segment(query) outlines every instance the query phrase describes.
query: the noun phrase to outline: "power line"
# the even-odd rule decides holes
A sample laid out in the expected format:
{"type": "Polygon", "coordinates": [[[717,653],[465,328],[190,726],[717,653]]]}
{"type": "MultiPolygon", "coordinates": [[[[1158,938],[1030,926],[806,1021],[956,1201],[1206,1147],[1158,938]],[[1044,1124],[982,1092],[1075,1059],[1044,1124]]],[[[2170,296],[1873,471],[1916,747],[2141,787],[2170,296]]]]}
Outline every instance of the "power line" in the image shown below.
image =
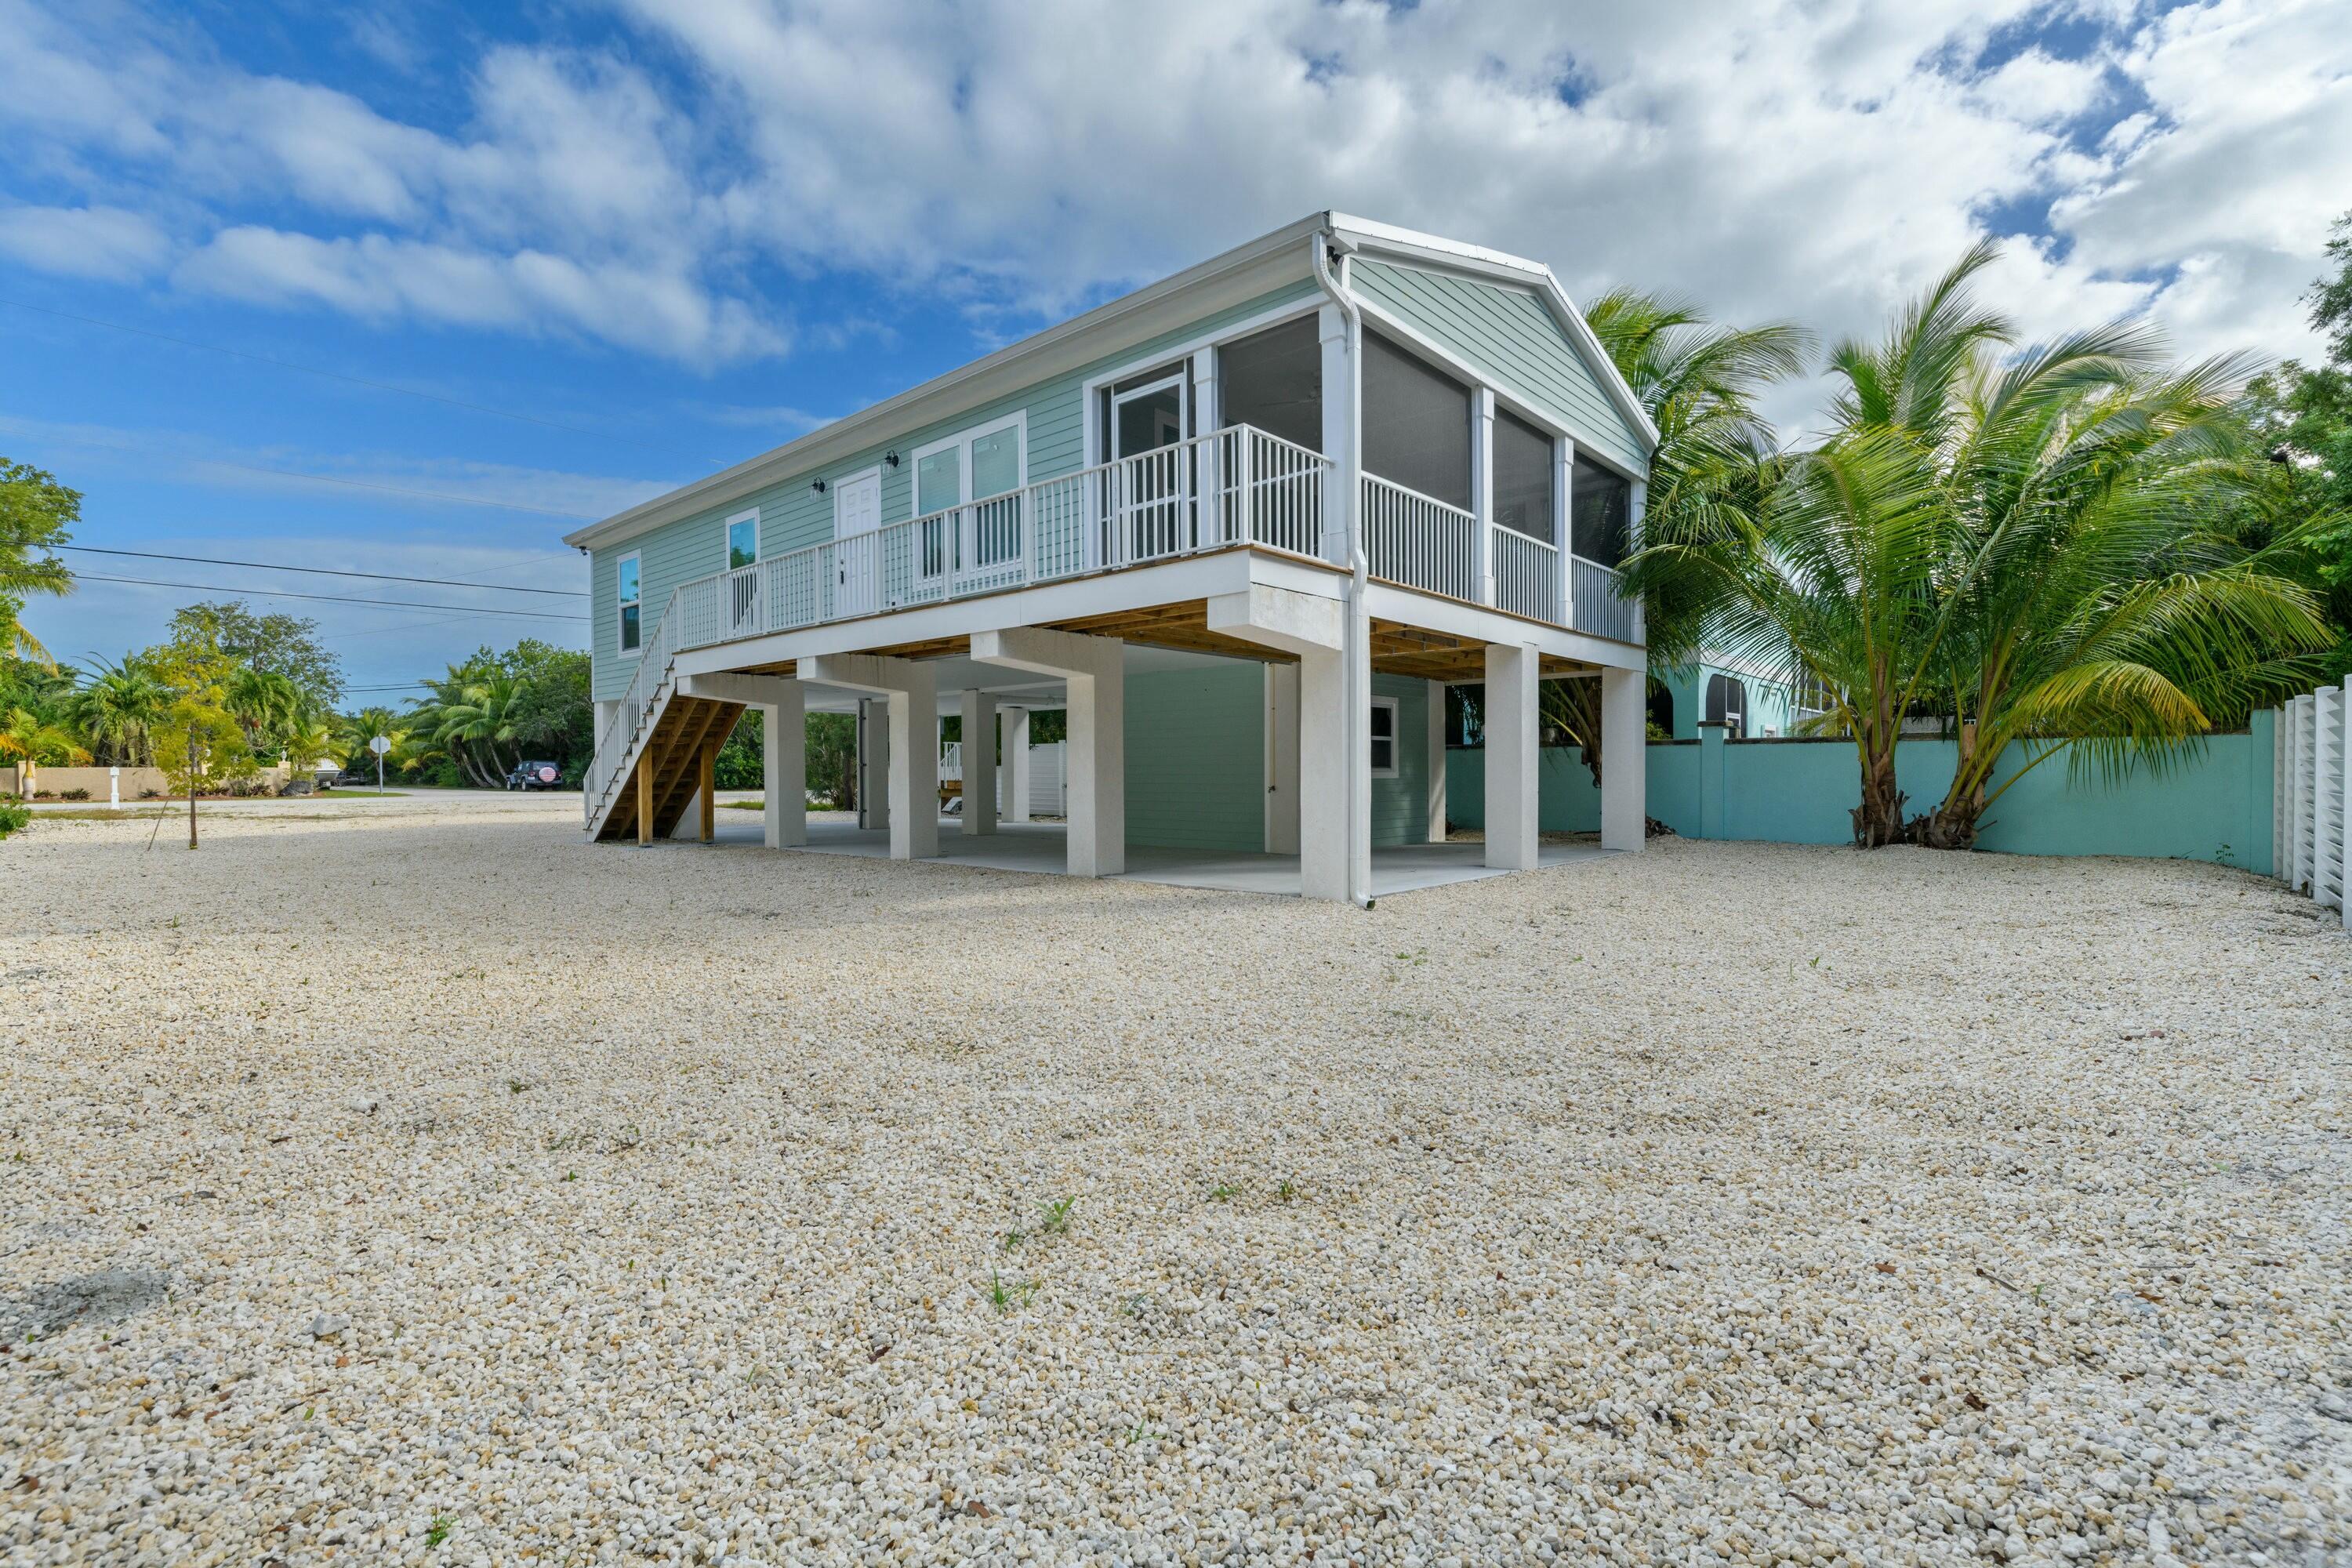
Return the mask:
{"type": "MultiPolygon", "coordinates": [[[[600,440],[623,442],[667,455],[670,450],[648,442],[488,406],[394,384],[329,371],[227,346],[205,342],[8,299],[0,299],[0,304],[187,347],[210,351],[307,374],[439,403],[450,406],[585,436],[600,440]]],[[[715,466],[725,466],[718,459],[704,458],[715,466]]]]}
{"type": "Polygon", "coordinates": [[[574,621],[589,618],[585,614],[578,615],[488,608],[410,601],[389,601],[363,597],[297,593],[191,584],[100,574],[77,574],[77,580],[157,586],[243,596],[273,597],[390,607],[456,611],[464,616],[509,618],[530,618],[574,621]]]}
{"type": "Polygon", "coordinates": [[[54,548],[83,552],[226,565],[265,570],[428,584],[476,587],[492,591],[576,597],[590,596],[582,591],[514,586],[473,581],[380,574],[350,570],[326,569],[284,564],[111,548],[60,544],[54,548]]]}

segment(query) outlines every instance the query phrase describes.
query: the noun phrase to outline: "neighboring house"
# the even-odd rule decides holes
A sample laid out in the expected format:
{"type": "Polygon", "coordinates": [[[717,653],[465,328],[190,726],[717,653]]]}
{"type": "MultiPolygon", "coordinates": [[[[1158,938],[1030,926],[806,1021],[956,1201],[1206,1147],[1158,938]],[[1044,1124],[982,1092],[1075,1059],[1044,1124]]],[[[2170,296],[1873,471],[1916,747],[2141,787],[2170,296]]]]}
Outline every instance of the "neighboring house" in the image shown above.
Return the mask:
{"type": "MultiPolygon", "coordinates": [[[[669,831],[698,795],[708,837],[710,759],[746,704],[766,710],[770,781],[799,780],[806,710],[859,711],[869,825],[887,827],[894,858],[938,853],[939,720],[957,712],[963,737],[1003,733],[1006,758],[1026,761],[1025,712],[1065,709],[1067,869],[1083,877],[1119,872],[1129,843],[1295,854],[1307,897],[1364,900],[1372,848],[1444,837],[1444,686],[1486,685],[1486,862],[1503,868],[1535,866],[1538,679],[1600,679],[1608,742],[1632,754],[1643,739],[1645,665],[1640,614],[1614,572],[1637,532],[1654,427],[1546,267],[1473,246],[1321,212],[750,460],[568,536],[593,557],[597,750],[584,795],[593,835],[645,841],[669,831]]],[[[1602,791],[1603,846],[1639,848],[1644,824],[1643,769],[1613,770],[1602,791]]],[[[998,792],[1025,802],[1028,790],[986,770],[961,784],[961,832],[993,832],[998,792]]],[[[800,789],[766,790],[770,844],[807,841],[800,789]]]]}
{"type": "Polygon", "coordinates": [[[1787,676],[1709,649],[1689,666],[1653,671],[1658,689],[1651,694],[1650,721],[1676,740],[1696,739],[1702,721],[1726,723],[1737,738],[1787,737],[1815,710],[1805,707],[1787,676]]]}

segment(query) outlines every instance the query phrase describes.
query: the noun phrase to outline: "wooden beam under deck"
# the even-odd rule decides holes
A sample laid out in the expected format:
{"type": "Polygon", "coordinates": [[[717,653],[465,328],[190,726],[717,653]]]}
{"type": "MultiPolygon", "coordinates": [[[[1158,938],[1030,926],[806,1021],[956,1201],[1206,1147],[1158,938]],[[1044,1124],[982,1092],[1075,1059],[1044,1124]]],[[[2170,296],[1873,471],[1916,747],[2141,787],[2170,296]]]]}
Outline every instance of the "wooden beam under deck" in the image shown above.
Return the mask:
{"type": "MultiPolygon", "coordinates": [[[[1046,623],[1048,628],[1083,635],[1115,637],[1130,643],[1273,663],[1295,663],[1295,657],[1208,628],[1204,600],[1195,599],[1046,623]]],[[[1485,679],[1485,646],[1468,639],[1391,620],[1376,619],[1372,624],[1371,666],[1378,672],[1418,679],[1475,683],[1485,679]]],[[[876,646],[859,652],[919,660],[970,657],[970,637],[959,636],[876,646]]],[[[1598,667],[1549,654],[1542,658],[1540,677],[1549,679],[1596,673],[1598,667]]],[[[793,674],[793,661],[752,667],[761,673],[793,674]]]]}

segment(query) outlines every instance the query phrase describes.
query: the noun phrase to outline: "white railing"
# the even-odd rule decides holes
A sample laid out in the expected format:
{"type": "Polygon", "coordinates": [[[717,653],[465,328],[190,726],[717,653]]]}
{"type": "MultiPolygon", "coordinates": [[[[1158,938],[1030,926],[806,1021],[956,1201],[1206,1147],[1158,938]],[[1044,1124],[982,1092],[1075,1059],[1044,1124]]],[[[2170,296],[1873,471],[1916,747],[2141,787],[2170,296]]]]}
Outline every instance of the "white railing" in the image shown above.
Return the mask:
{"type": "Polygon", "coordinates": [[[2352,903],[2346,895],[2352,883],[2352,679],[2341,686],[2325,687],[2290,700],[2278,711],[2275,739],[2273,789],[2273,869],[2280,880],[2326,907],[2338,910],[2346,925],[2352,926],[2352,903]]]}
{"type": "Polygon", "coordinates": [[[1368,473],[1363,478],[1362,514],[1365,553],[1369,574],[1397,584],[1475,602],[1479,597],[1476,517],[1472,513],[1368,473]]]}
{"type": "Polygon", "coordinates": [[[674,657],[687,649],[1247,543],[1317,558],[1323,554],[1324,497],[1330,464],[1320,454],[1246,426],[1235,426],[841,540],[825,542],[679,585],[648,636],[628,689],[610,722],[601,730],[583,790],[583,810],[593,826],[639,744],[642,731],[667,689],[674,657]]]}
{"type": "Polygon", "coordinates": [[[1560,588],[1559,551],[1552,543],[1496,524],[1490,531],[1490,543],[1496,607],[1555,625],[1561,623],[1559,601],[1560,588]]]}
{"type": "Polygon", "coordinates": [[[961,782],[962,776],[961,742],[942,742],[940,747],[938,778],[943,783],[961,782]]]}
{"type": "Polygon", "coordinates": [[[1575,630],[1626,642],[1640,641],[1637,602],[1623,593],[1622,574],[1580,556],[1570,556],[1570,625],[1575,630]]]}

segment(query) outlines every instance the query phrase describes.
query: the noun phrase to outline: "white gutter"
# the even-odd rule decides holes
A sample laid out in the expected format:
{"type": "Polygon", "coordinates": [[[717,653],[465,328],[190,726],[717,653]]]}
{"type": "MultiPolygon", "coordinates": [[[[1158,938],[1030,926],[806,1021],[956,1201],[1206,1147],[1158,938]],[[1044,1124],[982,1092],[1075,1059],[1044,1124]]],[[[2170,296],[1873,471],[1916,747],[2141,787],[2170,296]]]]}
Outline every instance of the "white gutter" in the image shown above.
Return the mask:
{"type": "MultiPolygon", "coordinates": [[[[1346,287],[1344,270],[1355,243],[1327,228],[1310,238],[1310,258],[1317,282],[1342,313],[1347,322],[1346,351],[1353,388],[1349,399],[1349,432],[1339,470],[1348,525],[1349,589],[1342,631],[1342,699],[1361,724],[1370,710],[1370,693],[1365,688],[1369,636],[1366,605],[1368,562],[1364,548],[1361,510],[1362,315],[1346,287]],[[1341,277],[1333,278],[1326,246],[1340,252],[1341,277]]],[[[1344,760],[1343,820],[1347,847],[1347,898],[1360,907],[1370,908],[1373,900],[1356,848],[1370,834],[1363,801],[1369,791],[1367,747],[1351,746],[1344,760]]],[[[1343,736],[1357,729],[1343,722],[1343,736]]]]}

